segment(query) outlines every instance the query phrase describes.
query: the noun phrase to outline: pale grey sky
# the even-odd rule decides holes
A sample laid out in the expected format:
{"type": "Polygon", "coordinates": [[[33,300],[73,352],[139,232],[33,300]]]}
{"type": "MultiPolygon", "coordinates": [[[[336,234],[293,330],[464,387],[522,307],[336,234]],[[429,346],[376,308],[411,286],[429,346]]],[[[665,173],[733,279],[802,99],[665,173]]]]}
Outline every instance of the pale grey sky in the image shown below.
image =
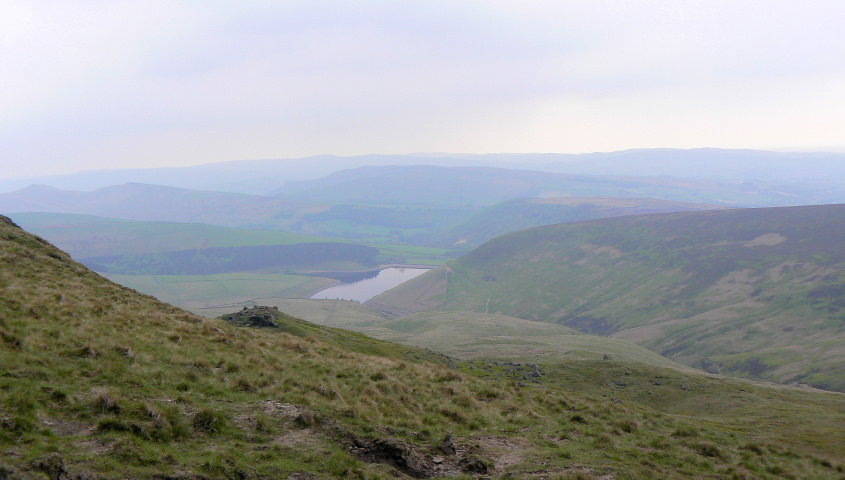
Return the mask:
{"type": "Polygon", "coordinates": [[[654,147],[699,147],[813,149],[845,145],[845,1],[824,1],[491,1],[359,2],[4,0],[0,5],[0,178],[66,173],[83,169],[187,165],[239,159],[297,157],[327,153],[342,155],[425,152],[585,152],[654,147]]]}

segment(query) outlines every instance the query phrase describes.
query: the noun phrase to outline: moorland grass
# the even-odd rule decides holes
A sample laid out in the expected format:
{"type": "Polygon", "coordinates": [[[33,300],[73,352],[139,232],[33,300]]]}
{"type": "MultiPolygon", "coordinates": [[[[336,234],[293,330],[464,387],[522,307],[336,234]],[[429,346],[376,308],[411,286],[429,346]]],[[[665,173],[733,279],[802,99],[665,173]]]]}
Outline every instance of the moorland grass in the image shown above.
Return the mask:
{"type": "Polygon", "coordinates": [[[0,224],[0,326],[10,340],[0,344],[0,460],[6,476],[32,477],[53,470],[111,478],[275,478],[309,474],[319,478],[393,478],[397,463],[386,460],[370,462],[359,452],[367,445],[381,445],[417,459],[444,458],[445,476],[481,475],[534,478],[586,476],[625,478],[841,478],[845,450],[835,434],[843,429],[843,397],[802,391],[798,395],[738,382],[726,386],[716,379],[707,379],[714,401],[739,402],[737,413],[720,420],[711,406],[702,413],[693,406],[700,401],[698,378],[665,369],[630,370],[631,399],[614,392],[598,375],[625,376],[621,366],[590,363],[542,367],[541,381],[525,383],[500,366],[469,363],[295,320],[284,330],[243,328],[196,316],[107,281],[71,260],[66,254],[13,227],[0,224]],[[667,389],[655,405],[640,399],[646,382],[659,377],[667,389]],[[448,438],[457,447],[458,455],[443,453],[448,438]],[[787,422],[770,412],[786,414],[787,422]],[[681,379],[691,390],[676,385],[681,379]]]}
{"type": "Polygon", "coordinates": [[[845,237],[845,205],[820,205],[798,207],[741,209],[634,216],[540,227],[496,237],[463,257],[448,264],[448,276],[430,272],[375,298],[379,309],[401,309],[471,311],[499,314],[566,325],[584,332],[630,340],[681,363],[733,375],[809,385],[842,391],[845,372],[840,353],[845,343],[845,307],[842,303],[845,258],[840,239],[845,237]],[[422,302],[415,301],[425,291],[437,292],[422,302]]]}

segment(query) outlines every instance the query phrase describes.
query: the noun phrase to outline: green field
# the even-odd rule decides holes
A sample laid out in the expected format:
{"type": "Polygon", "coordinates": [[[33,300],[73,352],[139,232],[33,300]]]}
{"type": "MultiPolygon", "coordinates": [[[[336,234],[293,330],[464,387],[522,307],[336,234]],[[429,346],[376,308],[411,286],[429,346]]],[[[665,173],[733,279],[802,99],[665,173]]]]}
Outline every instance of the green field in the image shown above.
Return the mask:
{"type": "MultiPolygon", "coordinates": [[[[11,216],[17,223],[57,245],[77,259],[119,255],[133,255],[215,247],[248,247],[323,242],[338,242],[338,239],[280,231],[233,228],[194,223],[149,222],[124,220],[84,215],[41,213],[18,213],[11,216]]],[[[396,244],[373,244],[379,251],[379,260],[386,262],[438,265],[445,261],[446,250],[442,248],[396,244]]]]}
{"type": "Polygon", "coordinates": [[[384,264],[401,264],[424,265],[434,266],[443,264],[447,261],[452,258],[445,249],[432,247],[409,245],[375,244],[373,246],[379,249],[379,261],[384,264]]]}
{"type": "Polygon", "coordinates": [[[234,304],[246,304],[256,298],[269,297],[292,298],[307,297],[336,282],[327,278],[276,274],[234,273],[230,274],[190,276],[176,275],[144,276],[109,274],[103,275],[116,283],[155,297],[162,301],[196,312],[200,312],[209,307],[234,304]]]}

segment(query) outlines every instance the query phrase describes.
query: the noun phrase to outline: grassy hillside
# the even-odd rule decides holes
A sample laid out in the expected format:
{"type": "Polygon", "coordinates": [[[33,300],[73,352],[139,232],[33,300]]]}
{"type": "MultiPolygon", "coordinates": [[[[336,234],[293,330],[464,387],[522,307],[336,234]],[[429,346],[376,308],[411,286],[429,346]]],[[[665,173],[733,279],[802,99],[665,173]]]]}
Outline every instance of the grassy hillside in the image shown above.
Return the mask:
{"type": "Polygon", "coordinates": [[[650,367],[635,367],[604,360],[545,366],[523,387],[524,366],[463,363],[442,356],[304,322],[280,313],[277,328],[244,328],[192,315],[102,279],[60,251],[0,218],[0,366],[0,468],[5,478],[363,478],[430,477],[611,478],[840,478],[845,470],[845,443],[837,433],[845,429],[845,403],[840,395],[766,388],[650,367]]]}
{"type": "MultiPolygon", "coordinates": [[[[479,359],[531,363],[545,363],[566,360],[601,360],[607,355],[616,361],[690,370],[685,367],[633,343],[617,339],[582,334],[576,330],[560,325],[536,322],[506,316],[469,312],[428,312],[396,318],[381,313],[357,302],[329,300],[264,298],[252,301],[249,305],[263,305],[275,307],[282,311],[316,324],[359,332],[371,337],[411,346],[423,348],[463,359],[479,359]]],[[[240,311],[243,304],[196,311],[207,316],[216,316],[240,311]]]]}
{"type": "Polygon", "coordinates": [[[465,221],[438,234],[432,242],[436,244],[447,246],[475,247],[498,235],[539,226],[629,215],[681,211],[715,209],[724,207],[711,204],[680,202],[642,198],[600,198],[566,197],[562,198],[537,198],[512,200],[483,209],[465,221]]]}
{"type": "Polygon", "coordinates": [[[587,332],[631,340],[682,363],[724,373],[787,382],[805,383],[823,388],[845,391],[845,305],[841,304],[845,278],[845,253],[841,243],[845,235],[845,205],[692,212],[639,216],[542,227],[497,237],[449,266],[450,271],[433,271],[374,299],[373,304],[388,310],[393,306],[406,311],[439,309],[481,311],[562,324],[587,332]]]}
{"type": "Polygon", "coordinates": [[[535,363],[546,363],[564,360],[601,360],[605,355],[624,363],[637,363],[675,368],[682,368],[682,366],[633,343],[616,339],[582,334],[573,329],[559,325],[536,322],[511,317],[470,312],[426,312],[394,319],[378,324],[355,329],[369,336],[398,343],[425,348],[465,359],[480,358],[535,363]]]}

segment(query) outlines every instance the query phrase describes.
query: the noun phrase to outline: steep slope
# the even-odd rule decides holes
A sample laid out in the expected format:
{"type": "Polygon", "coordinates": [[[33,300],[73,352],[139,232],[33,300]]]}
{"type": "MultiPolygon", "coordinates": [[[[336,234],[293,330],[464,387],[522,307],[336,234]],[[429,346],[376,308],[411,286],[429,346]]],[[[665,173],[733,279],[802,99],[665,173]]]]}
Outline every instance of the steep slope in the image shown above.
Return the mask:
{"type": "Polygon", "coordinates": [[[483,209],[465,221],[438,234],[432,242],[445,246],[477,246],[498,235],[539,226],[629,215],[724,208],[718,205],[637,198],[602,198],[562,197],[564,198],[537,198],[512,200],[483,209]]]}
{"type": "Polygon", "coordinates": [[[836,433],[845,428],[845,403],[839,395],[763,388],[745,383],[721,381],[664,369],[628,366],[607,361],[575,363],[530,370],[536,381],[520,387],[524,366],[467,364],[423,351],[401,347],[348,332],[316,326],[278,312],[272,316],[278,327],[248,328],[197,317],[102,279],[42,240],[15,227],[6,217],[0,217],[0,473],[5,478],[396,478],[446,476],[545,478],[556,476],[578,478],[675,478],[749,477],[839,478],[844,470],[845,443],[836,433]]]}
{"type": "MultiPolygon", "coordinates": [[[[285,316],[283,332],[243,329],[198,317],[111,283],[94,274],[42,240],[17,229],[6,217],[0,217],[0,338],[0,399],[0,468],[5,478],[33,478],[40,472],[55,478],[148,478],[166,476],[182,478],[278,477],[305,471],[324,477],[345,477],[355,470],[368,477],[394,471],[389,462],[412,456],[400,439],[381,444],[372,425],[396,428],[403,420],[372,400],[378,386],[402,382],[422,394],[425,388],[417,381],[429,374],[446,377],[430,386],[440,388],[462,378],[442,365],[448,358],[376,341],[357,334],[319,327],[285,316]],[[417,363],[427,358],[440,364],[417,363]],[[344,425],[331,418],[346,418],[344,425]]],[[[435,464],[422,462],[398,469],[407,473],[434,472],[435,464]]],[[[460,472],[457,457],[437,469],[460,472]]],[[[438,425],[430,434],[444,435],[438,425]]],[[[451,428],[447,419],[439,424],[451,428]]]]}
{"type": "Polygon", "coordinates": [[[790,382],[806,383],[823,388],[845,391],[845,305],[842,298],[845,281],[845,252],[841,243],[845,235],[845,204],[765,209],[745,209],[638,216],[542,227],[497,237],[449,266],[450,272],[434,271],[373,299],[373,304],[388,310],[394,305],[417,311],[435,309],[483,311],[567,325],[583,331],[631,340],[680,362],[713,371],[790,382]]]}

